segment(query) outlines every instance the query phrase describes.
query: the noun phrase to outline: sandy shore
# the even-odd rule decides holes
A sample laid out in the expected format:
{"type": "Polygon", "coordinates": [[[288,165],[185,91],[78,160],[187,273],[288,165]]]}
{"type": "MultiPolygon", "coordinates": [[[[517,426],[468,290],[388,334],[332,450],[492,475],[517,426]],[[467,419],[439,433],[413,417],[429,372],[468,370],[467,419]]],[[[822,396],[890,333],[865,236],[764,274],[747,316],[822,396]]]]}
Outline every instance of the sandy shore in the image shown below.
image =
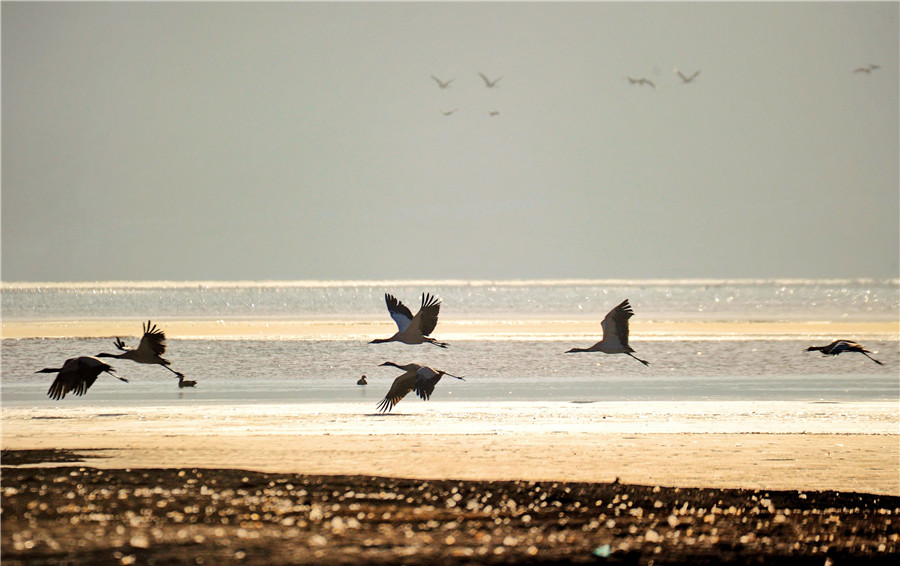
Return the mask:
{"type": "MultiPolygon", "coordinates": [[[[877,337],[895,339],[900,335],[898,322],[757,321],[631,321],[631,335],[643,339],[685,337],[700,339],[789,337],[826,339],[837,336],[852,336],[860,339],[877,337]]],[[[153,321],[161,325],[170,339],[209,338],[254,339],[333,339],[366,340],[390,335],[397,329],[390,321],[284,320],[263,319],[257,320],[172,320],[161,319],[153,321]]],[[[489,320],[459,321],[441,319],[440,338],[450,340],[511,337],[516,338],[543,337],[561,338],[598,336],[601,320],[513,320],[507,321],[489,320]]],[[[28,320],[3,320],[2,325],[2,338],[138,337],[141,325],[133,320],[84,320],[62,321],[28,320]]]]}
{"type": "Polygon", "coordinates": [[[2,411],[2,541],[4,565],[229,564],[465,565],[478,564],[774,564],[779,565],[894,564],[900,552],[900,455],[897,403],[712,403],[574,403],[552,402],[479,403],[437,402],[399,405],[391,415],[372,415],[371,403],[247,405],[4,407],[2,411]]]}
{"type": "Polygon", "coordinates": [[[762,489],[847,490],[900,496],[900,451],[896,403],[571,403],[492,403],[434,402],[399,406],[394,414],[374,415],[369,403],[166,407],[115,406],[76,408],[3,408],[3,449],[92,449],[97,457],[88,464],[106,468],[185,467],[236,468],[273,472],[487,480],[533,480],[609,482],[618,477],[623,482],[664,486],[762,489]]]}

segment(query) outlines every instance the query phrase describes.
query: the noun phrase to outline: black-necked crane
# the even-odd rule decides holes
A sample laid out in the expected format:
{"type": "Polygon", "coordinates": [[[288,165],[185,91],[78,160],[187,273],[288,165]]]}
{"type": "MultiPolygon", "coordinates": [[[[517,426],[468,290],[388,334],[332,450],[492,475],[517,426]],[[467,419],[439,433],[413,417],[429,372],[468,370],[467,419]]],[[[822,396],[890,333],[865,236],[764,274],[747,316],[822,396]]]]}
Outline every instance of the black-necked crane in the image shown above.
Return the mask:
{"type": "Polygon", "coordinates": [[[640,78],[636,79],[629,76],[627,78],[631,85],[635,85],[636,84],[642,86],[646,85],[651,87],[656,90],[657,88],[655,84],[651,81],[645,78],[640,78]]]}
{"type": "Polygon", "coordinates": [[[458,376],[415,363],[400,365],[393,362],[383,362],[380,366],[391,366],[403,370],[405,373],[397,377],[383,400],[377,406],[378,410],[383,413],[388,412],[410,392],[415,391],[417,396],[427,401],[433,393],[436,385],[444,375],[464,380],[463,376],[458,376]]]}
{"type": "Polygon", "coordinates": [[[879,365],[884,365],[882,362],[868,355],[875,353],[868,350],[859,344],[855,342],[847,340],[837,340],[825,346],[810,346],[804,351],[819,351],[824,355],[829,355],[836,356],[842,353],[849,352],[859,352],[879,365]]]}
{"type": "Polygon", "coordinates": [[[442,81],[442,80],[431,74],[431,78],[436,81],[439,87],[439,88],[444,89],[448,88],[450,85],[454,80],[455,79],[450,79],[446,81],[442,81]]]}
{"type": "Polygon", "coordinates": [[[414,317],[409,308],[393,296],[385,293],[385,301],[391,317],[396,323],[399,331],[389,338],[373,340],[369,343],[399,342],[412,345],[427,343],[446,348],[448,344],[434,339],[429,336],[436,326],[441,304],[439,299],[425,292],[422,296],[421,307],[414,317]]]}
{"type": "Polygon", "coordinates": [[[184,377],[181,373],[169,368],[170,362],[160,356],[166,352],[165,333],[149,321],[143,327],[144,333],[137,348],[129,348],[118,336],[113,344],[124,353],[120,354],[99,353],[96,357],[106,357],[131,360],[138,363],[149,364],[158,364],[180,377],[184,377]]]}
{"type": "Polygon", "coordinates": [[[598,342],[589,348],[572,348],[565,353],[586,352],[601,352],[607,354],[626,354],[648,367],[648,362],[633,355],[634,350],[628,345],[629,331],[629,319],[635,314],[627,299],[607,314],[601,323],[603,334],[602,340],[598,342]]]}
{"type": "Polygon", "coordinates": [[[62,368],[45,368],[35,373],[54,373],[58,374],[48,390],[48,396],[56,401],[64,398],[67,393],[71,392],[75,395],[79,396],[85,393],[93,384],[101,373],[106,372],[124,382],[129,381],[115,374],[115,369],[95,357],[83,356],[81,357],[67,359],[64,363],[62,368]]]}
{"type": "Polygon", "coordinates": [[[494,80],[489,79],[487,76],[480,72],[479,71],[479,75],[485,83],[487,88],[492,88],[496,87],[499,81],[503,78],[502,76],[494,80]]]}
{"type": "Polygon", "coordinates": [[[685,85],[692,82],[700,73],[700,70],[697,71],[689,77],[685,76],[677,67],[674,71],[681,79],[685,85]]]}

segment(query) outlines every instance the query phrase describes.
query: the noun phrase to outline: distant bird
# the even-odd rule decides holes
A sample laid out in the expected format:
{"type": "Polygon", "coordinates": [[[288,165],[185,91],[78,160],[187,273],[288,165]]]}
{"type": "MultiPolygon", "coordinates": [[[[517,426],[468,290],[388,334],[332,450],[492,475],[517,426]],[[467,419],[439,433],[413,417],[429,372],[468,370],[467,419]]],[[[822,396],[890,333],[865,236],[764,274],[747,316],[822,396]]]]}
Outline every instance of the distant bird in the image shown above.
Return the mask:
{"type": "Polygon", "coordinates": [[[464,380],[463,377],[450,374],[444,371],[435,369],[415,363],[406,364],[401,366],[393,362],[383,362],[380,366],[393,366],[406,372],[396,378],[386,396],[377,407],[380,412],[384,413],[389,411],[411,391],[415,391],[417,396],[424,400],[430,399],[436,385],[444,375],[464,380]]]}
{"type": "Polygon", "coordinates": [[[445,116],[449,116],[453,114],[459,110],[460,109],[456,108],[455,109],[447,111],[443,110],[441,110],[441,113],[445,116]]]}
{"type": "Polygon", "coordinates": [[[99,353],[96,357],[105,357],[125,359],[145,364],[158,364],[180,377],[184,377],[181,373],[169,368],[170,362],[160,356],[166,351],[165,334],[149,321],[143,326],[144,333],[139,345],[136,349],[129,348],[118,336],[113,344],[124,353],[120,354],[99,353]]]}
{"type": "Polygon", "coordinates": [[[628,79],[631,85],[635,85],[635,84],[643,86],[644,85],[650,86],[654,89],[657,89],[656,85],[651,81],[645,78],[641,78],[635,79],[629,76],[628,79]]]}
{"type": "Polygon", "coordinates": [[[447,81],[443,81],[435,76],[433,75],[430,77],[435,80],[441,89],[445,89],[449,87],[450,85],[454,80],[455,79],[451,79],[447,81]]]}
{"type": "Polygon", "coordinates": [[[357,385],[367,385],[367,379],[366,375],[362,375],[360,379],[357,381],[357,385]]]}
{"type": "Polygon", "coordinates": [[[836,356],[845,352],[858,352],[880,365],[885,365],[868,354],[875,353],[866,349],[859,344],[855,342],[847,340],[836,340],[830,344],[823,346],[811,346],[806,349],[807,352],[814,351],[820,351],[824,355],[829,355],[836,356]]]}
{"type": "Polygon", "coordinates": [[[178,376],[179,382],[178,387],[181,388],[191,387],[195,387],[197,382],[194,380],[185,380],[183,375],[179,374],[178,376]]]}
{"type": "Polygon", "coordinates": [[[872,69],[871,67],[860,67],[855,69],[853,72],[856,73],[865,73],[870,74],[872,69]]]}
{"type": "Polygon", "coordinates": [[[441,304],[440,300],[426,293],[422,295],[421,307],[414,317],[409,309],[391,294],[385,294],[385,301],[390,314],[398,326],[398,332],[389,338],[383,339],[375,339],[369,343],[401,342],[412,345],[421,344],[426,342],[444,348],[448,347],[446,343],[437,341],[429,336],[436,326],[441,304]]]}
{"type": "Polygon", "coordinates": [[[617,354],[624,353],[637,360],[646,366],[650,363],[631,354],[635,351],[628,345],[629,331],[629,325],[628,320],[635,314],[627,299],[607,314],[601,324],[603,331],[603,339],[587,349],[576,348],[570,349],[565,353],[586,352],[601,352],[607,354],[617,354]]]}
{"type": "Polygon", "coordinates": [[[687,77],[677,68],[673,71],[680,77],[684,84],[690,83],[700,74],[699,70],[689,77],[687,77]]]}
{"type": "Polygon", "coordinates": [[[117,376],[114,369],[109,365],[94,357],[84,356],[80,357],[67,359],[64,363],[62,368],[45,368],[35,373],[59,373],[48,390],[48,396],[56,401],[64,398],[67,393],[71,392],[75,395],[80,396],[90,388],[101,373],[106,372],[124,382],[128,381],[127,379],[117,376]]]}
{"type": "Polygon", "coordinates": [[[489,113],[490,116],[496,116],[500,114],[501,113],[497,110],[490,110],[489,113]]]}
{"type": "Polygon", "coordinates": [[[500,77],[492,81],[485,75],[479,71],[479,75],[483,80],[487,88],[494,88],[497,84],[503,77],[500,77]]]}

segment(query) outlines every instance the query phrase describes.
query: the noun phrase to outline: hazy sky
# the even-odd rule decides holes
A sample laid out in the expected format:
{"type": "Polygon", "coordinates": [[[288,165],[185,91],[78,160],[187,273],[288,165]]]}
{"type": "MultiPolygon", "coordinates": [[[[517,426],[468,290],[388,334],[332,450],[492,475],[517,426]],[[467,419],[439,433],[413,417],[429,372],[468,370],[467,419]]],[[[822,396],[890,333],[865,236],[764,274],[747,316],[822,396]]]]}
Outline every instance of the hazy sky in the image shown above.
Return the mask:
{"type": "Polygon", "coordinates": [[[22,3],[2,2],[2,268],[3,281],[302,279],[792,277],[900,277],[900,40],[897,3],[705,3],[22,3]],[[700,76],[686,85],[672,71],[677,68],[700,76]],[[629,84],[628,77],[651,79],[659,88],[629,84]],[[477,72],[503,79],[489,90],[477,72]],[[429,76],[455,80],[444,91],[429,76]],[[868,74],[852,72],[871,63],[882,66],[868,74]]]}

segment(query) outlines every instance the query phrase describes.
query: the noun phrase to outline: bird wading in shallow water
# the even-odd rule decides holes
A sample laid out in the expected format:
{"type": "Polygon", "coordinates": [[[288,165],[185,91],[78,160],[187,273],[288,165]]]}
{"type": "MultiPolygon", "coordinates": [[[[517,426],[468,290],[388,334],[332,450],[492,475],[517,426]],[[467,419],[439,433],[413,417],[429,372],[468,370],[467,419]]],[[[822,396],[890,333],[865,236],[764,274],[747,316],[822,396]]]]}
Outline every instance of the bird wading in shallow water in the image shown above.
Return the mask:
{"type": "Polygon", "coordinates": [[[810,346],[804,351],[819,351],[824,355],[829,355],[836,356],[842,353],[849,352],[859,352],[879,365],[884,365],[882,362],[868,355],[875,353],[868,350],[859,344],[855,342],[847,340],[837,340],[825,346],[810,346]]]}
{"type": "Polygon", "coordinates": [[[369,343],[399,342],[412,345],[428,343],[444,348],[448,347],[446,343],[437,341],[429,336],[436,326],[441,304],[439,299],[427,293],[422,295],[421,307],[414,317],[411,312],[406,306],[393,296],[385,293],[385,299],[390,315],[398,326],[398,332],[389,338],[373,340],[369,343]]]}
{"type": "Polygon", "coordinates": [[[391,366],[403,370],[405,373],[397,377],[383,400],[378,405],[378,410],[383,413],[388,412],[410,392],[415,391],[417,396],[424,400],[430,399],[436,385],[444,375],[464,380],[463,376],[458,376],[415,363],[400,365],[393,362],[383,362],[380,366],[391,366]]]}
{"type": "Polygon", "coordinates": [[[113,344],[124,353],[120,354],[99,353],[96,357],[106,357],[131,360],[138,363],[149,364],[158,364],[180,377],[184,377],[181,373],[169,368],[170,362],[160,356],[166,351],[165,334],[149,321],[143,326],[144,334],[137,348],[129,348],[118,336],[113,344]]]}
{"type": "Polygon", "coordinates": [[[77,396],[83,395],[93,384],[101,373],[106,372],[124,382],[129,381],[115,374],[115,370],[109,365],[94,357],[84,356],[80,357],[67,359],[62,368],[45,368],[35,373],[54,373],[58,374],[48,390],[48,395],[51,399],[58,400],[63,399],[67,393],[72,393],[77,396]]]}
{"type": "Polygon", "coordinates": [[[601,352],[607,354],[626,354],[648,367],[648,362],[633,355],[634,350],[628,345],[629,331],[629,325],[628,321],[634,313],[627,299],[607,314],[601,324],[603,331],[603,339],[587,349],[577,348],[570,349],[565,353],[588,352],[601,352]]]}

